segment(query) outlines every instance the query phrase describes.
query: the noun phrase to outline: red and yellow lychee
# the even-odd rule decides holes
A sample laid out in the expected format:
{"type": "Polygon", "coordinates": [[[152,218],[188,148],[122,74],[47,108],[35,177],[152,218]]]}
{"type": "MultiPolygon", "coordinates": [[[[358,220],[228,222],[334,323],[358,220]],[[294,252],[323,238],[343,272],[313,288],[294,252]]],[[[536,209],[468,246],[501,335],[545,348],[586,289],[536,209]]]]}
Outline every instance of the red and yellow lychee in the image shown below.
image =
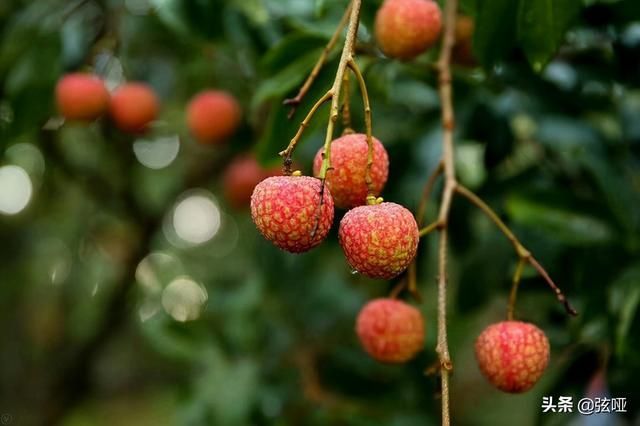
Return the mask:
{"type": "Polygon", "coordinates": [[[440,8],[434,0],[385,0],[377,13],[374,27],[376,39],[381,49],[387,56],[403,60],[409,60],[419,55],[435,44],[441,33],[441,13],[440,8]]]}
{"type": "Polygon", "coordinates": [[[227,92],[215,90],[209,90],[200,93],[193,97],[187,108],[187,124],[191,133],[197,141],[204,144],[219,143],[234,133],[240,123],[241,117],[241,110],[235,98],[227,92]]]}
{"type": "Polygon", "coordinates": [[[380,298],[369,302],[361,309],[356,322],[356,332],[363,347],[370,356],[379,361],[389,363],[402,363],[411,359],[422,350],[424,343],[424,323],[422,315],[418,309],[404,302],[388,298],[380,298]]]}
{"type": "Polygon", "coordinates": [[[59,80],[56,86],[56,102],[58,110],[65,119],[80,121],[91,121],[95,120],[105,113],[109,105],[109,94],[102,80],[95,75],[79,73],[73,73],[66,75],[59,80]]]}
{"type": "Polygon", "coordinates": [[[157,118],[159,110],[159,102],[155,93],[151,87],[142,83],[129,83],[121,86],[113,93],[110,108],[111,117],[115,125],[122,131],[132,133],[139,133],[145,131],[150,123],[157,118]]]}
{"type": "Polygon", "coordinates": [[[532,388],[542,375],[548,364],[550,348],[548,340],[544,332],[533,324],[516,321],[504,321],[489,326],[480,334],[475,343],[475,353],[480,369],[485,377],[497,388],[507,393],[519,393],[524,392],[532,388]]]}
{"type": "Polygon", "coordinates": [[[232,160],[226,169],[223,178],[223,182],[224,194],[230,205],[238,210],[249,206],[253,190],[257,184],[268,177],[280,175],[282,171],[280,167],[265,168],[260,165],[254,156],[247,154],[243,154],[232,160]]]}
{"type": "MultiPolygon", "coordinates": [[[[368,150],[366,134],[357,133],[345,135],[332,141],[331,146],[331,170],[327,172],[326,183],[329,187],[337,207],[346,209],[365,204],[368,190],[365,180],[368,150]]],[[[373,137],[373,162],[371,173],[374,195],[379,196],[387,180],[389,167],[389,160],[387,152],[381,142],[373,137]]],[[[322,165],[324,148],[321,148],[316,154],[313,165],[314,175],[318,176],[322,165]]]]}
{"type": "Polygon", "coordinates": [[[360,206],[348,211],[341,221],[339,229],[339,240],[349,263],[354,270],[367,276],[373,278],[391,279],[403,272],[409,265],[416,254],[419,238],[418,226],[412,213],[404,207],[396,203],[384,202],[380,204],[360,206]]]}
{"type": "Polygon", "coordinates": [[[332,225],[334,214],[334,204],[330,191],[325,185],[323,190],[321,180],[308,176],[278,176],[265,179],[256,186],[251,197],[251,213],[255,224],[264,237],[281,249],[294,253],[300,253],[305,252],[321,243],[327,235],[332,225]]]}

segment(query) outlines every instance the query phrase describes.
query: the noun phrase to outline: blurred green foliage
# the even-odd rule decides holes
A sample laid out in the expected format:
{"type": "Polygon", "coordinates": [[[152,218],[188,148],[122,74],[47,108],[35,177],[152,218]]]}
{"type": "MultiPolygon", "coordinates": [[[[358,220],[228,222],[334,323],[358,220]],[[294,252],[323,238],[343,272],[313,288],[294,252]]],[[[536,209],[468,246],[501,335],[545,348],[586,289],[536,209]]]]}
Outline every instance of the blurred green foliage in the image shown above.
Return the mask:
{"type": "MultiPolygon", "coordinates": [[[[422,372],[435,361],[435,239],[423,239],[417,264],[428,333],[426,351],[406,366],[384,366],[369,359],[358,346],[353,330],[355,315],[368,298],[385,295],[395,283],[375,282],[350,272],[333,232],[323,246],[298,257],[278,251],[259,236],[247,212],[230,209],[223,196],[221,174],[234,155],[252,149],[263,163],[275,163],[309,107],[331,84],[336,65],[334,53],[291,122],[281,101],[295,94],[342,15],[347,0],[3,0],[0,4],[0,198],[3,209],[29,201],[19,214],[0,214],[0,413],[10,414],[13,424],[110,425],[427,425],[440,423],[437,379],[422,372]],[[114,131],[106,119],[90,125],[59,124],[53,102],[54,83],[64,72],[92,69],[113,87],[125,80],[144,80],[153,86],[163,101],[161,118],[148,135],[133,138],[114,131]],[[244,107],[244,125],[225,146],[202,147],[190,138],[184,124],[184,107],[194,92],[217,87],[233,93],[244,107]],[[183,237],[205,227],[215,236],[198,245],[183,237]]],[[[640,421],[637,381],[640,371],[640,9],[636,0],[463,0],[461,9],[477,19],[473,47],[481,67],[454,67],[457,161],[459,179],[490,203],[536,255],[581,313],[569,319],[535,271],[526,269],[517,307],[517,317],[537,323],[548,334],[553,349],[550,367],[540,383],[526,395],[504,395],[491,388],[480,375],[473,358],[473,340],[487,324],[503,319],[515,256],[507,242],[482,214],[461,199],[454,202],[450,270],[450,347],[453,358],[452,413],[455,425],[625,425],[640,421]],[[543,395],[582,397],[591,391],[628,398],[627,414],[582,417],[577,414],[541,414],[543,395]]],[[[439,160],[441,129],[432,51],[408,64],[387,59],[376,49],[371,30],[378,1],[365,1],[360,32],[360,60],[372,99],[374,134],[387,146],[392,162],[385,198],[416,208],[426,178],[439,160]]],[[[325,106],[315,118],[294,158],[306,171],[321,142],[328,112],[325,106]]],[[[363,131],[360,99],[352,96],[355,128],[363,131]]]]}

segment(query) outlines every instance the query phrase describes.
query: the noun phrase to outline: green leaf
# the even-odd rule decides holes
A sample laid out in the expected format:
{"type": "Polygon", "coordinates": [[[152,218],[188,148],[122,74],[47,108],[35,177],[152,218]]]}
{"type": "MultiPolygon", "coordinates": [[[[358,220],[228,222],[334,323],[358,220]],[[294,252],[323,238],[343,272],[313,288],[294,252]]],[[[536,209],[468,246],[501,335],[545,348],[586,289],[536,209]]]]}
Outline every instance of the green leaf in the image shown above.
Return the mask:
{"type": "Polygon", "coordinates": [[[610,311],[618,320],[616,327],[615,342],[616,353],[621,357],[626,349],[625,341],[640,302],[640,266],[633,266],[623,271],[609,286],[610,290],[609,305],[610,311]]]}
{"type": "Polygon", "coordinates": [[[527,198],[521,195],[511,195],[506,202],[506,209],[515,222],[542,231],[555,240],[571,245],[593,245],[609,243],[614,239],[614,232],[607,223],[598,218],[584,213],[566,209],[565,207],[557,206],[527,198]]]}
{"type": "Polygon", "coordinates": [[[518,9],[518,2],[513,0],[478,0],[476,6],[477,13],[473,44],[474,54],[485,68],[489,68],[502,59],[514,46],[516,38],[516,21],[518,9]]]}
{"type": "Polygon", "coordinates": [[[223,24],[222,18],[223,4],[217,0],[150,0],[158,16],[165,24],[178,33],[187,36],[195,36],[207,39],[211,39],[221,35],[223,24]]]}
{"type": "Polygon", "coordinates": [[[568,27],[577,15],[580,9],[580,0],[520,0],[517,19],[517,36],[519,43],[522,47],[530,64],[536,72],[540,72],[556,52],[568,27]]]}

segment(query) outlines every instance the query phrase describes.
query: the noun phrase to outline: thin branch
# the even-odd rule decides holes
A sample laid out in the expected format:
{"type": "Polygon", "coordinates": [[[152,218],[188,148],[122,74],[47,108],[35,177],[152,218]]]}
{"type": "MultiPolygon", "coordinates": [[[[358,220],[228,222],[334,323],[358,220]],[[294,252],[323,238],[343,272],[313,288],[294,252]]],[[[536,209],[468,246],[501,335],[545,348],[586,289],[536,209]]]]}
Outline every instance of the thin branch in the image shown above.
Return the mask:
{"type": "Polygon", "coordinates": [[[509,228],[491,208],[481,199],[471,191],[461,185],[457,185],[456,192],[463,196],[487,215],[507,238],[513,246],[519,258],[532,265],[544,280],[545,280],[556,296],[557,300],[563,305],[567,313],[573,316],[577,315],[577,311],[573,308],[564,294],[551,278],[548,273],[535,258],[530,252],[517,238],[509,228]]]}
{"type": "Polygon", "coordinates": [[[512,283],[509,299],[507,311],[507,320],[512,321],[514,317],[515,305],[517,297],[517,293],[523,269],[525,264],[525,260],[523,258],[519,258],[513,278],[512,283]]]}
{"type": "Polygon", "coordinates": [[[324,103],[333,97],[332,91],[328,91],[314,104],[307,115],[301,123],[296,133],[285,150],[281,151],[279,154],[283,159],[284,167],[284,171],[287,175],[291,174],[292,154],[304,131],[308,126],[315,113],[324,103]]]}
{"type": "Polygon", "coordinates": [[[348,66],[353,72],[358,82],[364,106],[364,111],[366,135],[368,148],[366,169],[365,174],[365,181],[368,191],[367,198],[367,202],[372,205],[376,200],[376,195],[374,191],[371,174],[371,170],[373,165],[373,154],[372,117],[370,102],[366,85],[364,78],[355,60],[352,57],[348,62],[348,66]]]}
{"type": "Polygon", "coordinates": [[[416,220],[419,227],[420,227],[424,219],[424,215],[425,215],[429,198],[434,187],[438,177],[442,174],[444,166],[442,161],[440,161],[435,169],[429,177],[425,185],[423,192],[422,197],[419,204],[416,215],[416,220]]]}
{"type": "Polygon", "coordinates": [[[297,94],[294,98],[287,99],[282,103],[291,107],[288,116],[290,120],[293,116],[298,106],[308,92],[327,60],[328,56],[340,37],[344,28],[349,20],[351,13],[352,4],[350,3],[345,12],[333,35],[324,49],[314,67],[297,94]]]}
{"type": "Polygon", "coordinates": [[[425,236],[429,234],[436,229],[441,226],[441,223],[438,219],[430,224],[419,230],[419,237],[421,237],[425,236]]]}
{"type": "Polygon", "coordinates": [[[343,79],[343,94],[342,109],[342,113],[343,135],[351,134],[355,133],[352,127],[351,111],[350,106],[350,73],[345,73],[343,79]]]}
{"type": "Polygon", "coordinates": [[[349,61],[353,60],[353,53],[358,30],[361,5],[361,0],[352,0],[350,6],[350,13],[347,34],[333,85],[330,90],[333,94],[329,118],[324,145],[324,155],[322,165],[319,176],[322,180],[326,179],[326,174],[331,168],[331,154],[330,147],[333,137],[334,127],[339,115],[339,101],[342,88],[343,78],[349,61]]]}
{"type": "Polygon", "coordinates": [[[443,129],[442,160],[445,182],[438,219],[440,233],[438,255],[438,326],[436,350],[440,363],[442,426],[450,426],[449,387],[449,375],[453,368],[448,347],[446,318],[447,312],[447,266],[448,220],[453,194],[457,185],[455,172],[453,134],[455,124],[453,107],[450,62],[452,48],[455,42],[455,25],[457,5],[457,0],[446,0],[444,14],[444,32],[440,54],[437,65],[439,80],[439,95],[441,104],[443,129]]]}

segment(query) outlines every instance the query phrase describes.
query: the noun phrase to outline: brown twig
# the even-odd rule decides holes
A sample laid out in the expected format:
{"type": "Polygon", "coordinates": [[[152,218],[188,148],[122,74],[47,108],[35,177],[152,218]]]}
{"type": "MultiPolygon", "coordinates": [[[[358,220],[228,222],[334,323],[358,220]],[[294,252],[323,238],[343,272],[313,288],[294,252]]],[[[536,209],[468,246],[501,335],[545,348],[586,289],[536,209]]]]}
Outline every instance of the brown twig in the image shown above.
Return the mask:
{"type": "Polygon", "coordinates": [[[449,387],[449,375],[453,368],[448,347],[446,318],[447,312],[447,268],[448,218],[454,192],[457,184],[455,171],[453,138],[454,124],[450,62],[452,48],[455,42],[455,25],[457,5],[457,0],[446,0],[444,12],[444,32],[440,54],[437,64],[439,83],[439,95],[441,103],[443,128],[442,161],[445,183],[438,218],[440,233],[438,255],[438,326],[436,351],[440,362],[441,392],[442,426],[450,426],[449,387]]]}
{"type": "Polygon", "coordinates": [[[457,193],[463,196],[487,215],[507,238],[511,243],[518,256],[521,261],[531,264],[546,282],[555,294],[557,299],[564,307],[567,313],[573,316],[577,315],[577,311],[572,307],[564,294],[551,278],[548,273],[531,253],[518,239],[505,223],[499,217],[481,198],[463,186],[458,184],[455,189],[457,193]]]}
{"type": "Polygon", "coordinates": [[[314,67],[295,97],[284,100],[283,104],[291,107],[290,108],[287,118],[291,119],[295,113],[298,105],[301,103],[305,95],[306,95],[326,62],[331,51],[337,42],[350,17],[352,4],[349,4],[339,24],[331,38],[323,50],[319,58],[314,67]]]}

